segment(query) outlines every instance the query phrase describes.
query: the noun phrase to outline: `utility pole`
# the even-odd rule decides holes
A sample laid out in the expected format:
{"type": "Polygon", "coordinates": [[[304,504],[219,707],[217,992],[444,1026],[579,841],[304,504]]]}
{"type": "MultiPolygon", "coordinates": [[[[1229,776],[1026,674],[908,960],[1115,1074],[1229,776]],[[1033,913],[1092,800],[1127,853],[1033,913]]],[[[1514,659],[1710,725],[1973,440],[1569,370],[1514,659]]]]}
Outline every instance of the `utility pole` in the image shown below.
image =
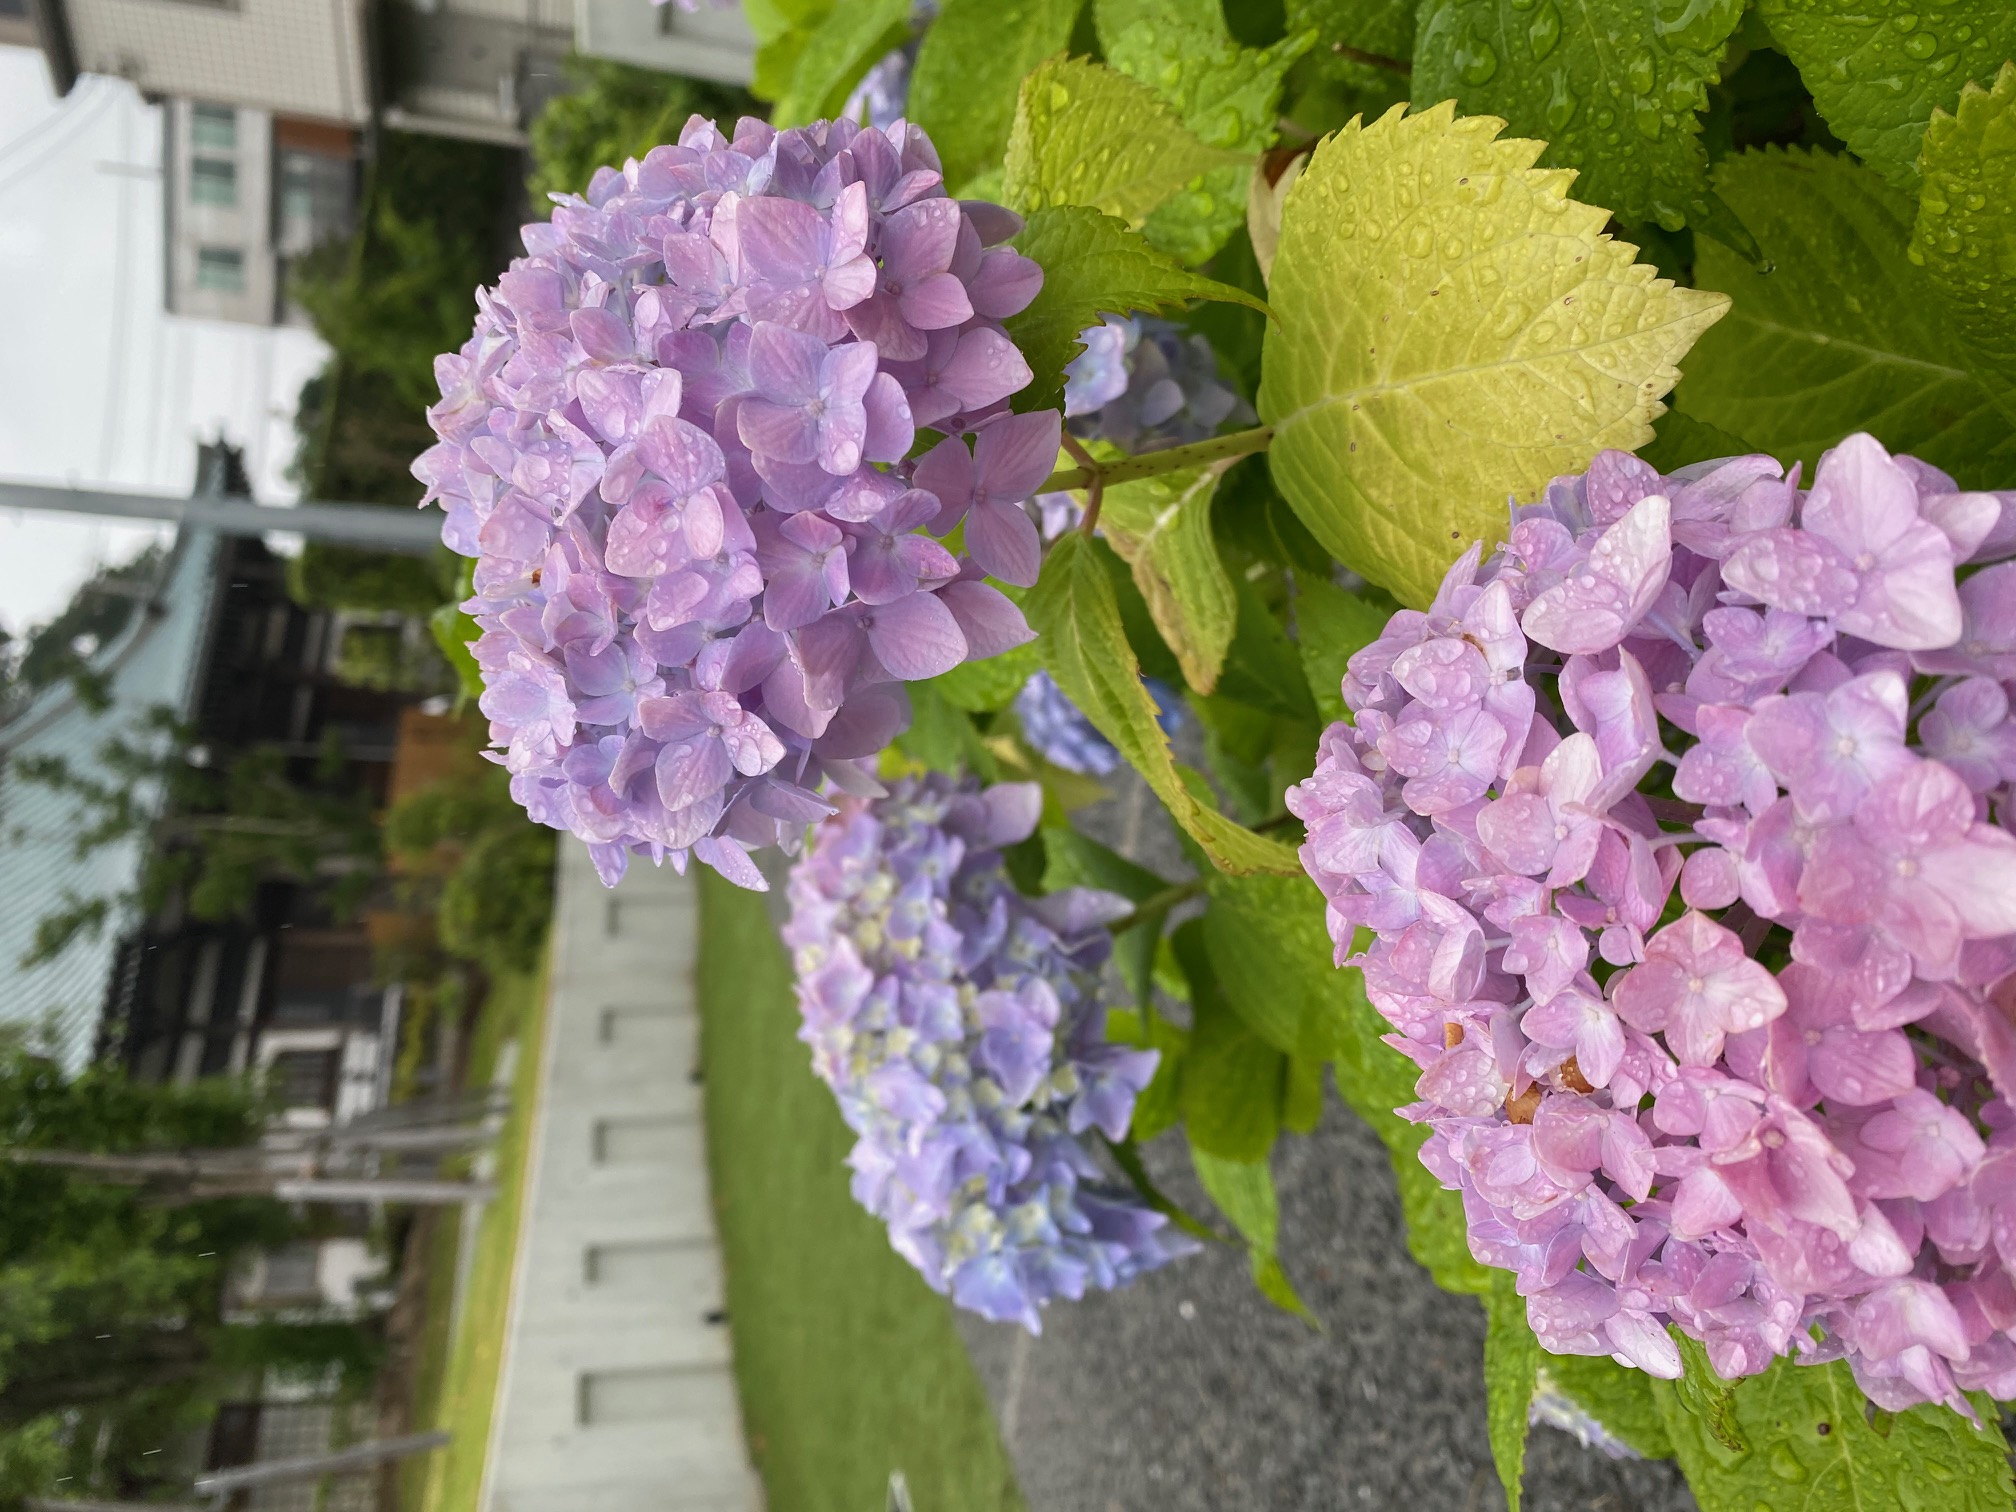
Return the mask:
{"type": "Polygon", "coordinates": [[[373,1440],[318,1455],[259,1462],[210,1472],[195,1479],[193,1490],[201,1496],[224,1497],[238,1490],[367,1469],[387,1462],[443,1447],[451,1440],[447,1432],[431,1432],[381,1440],[373,1440]]]}
{"type": "Polygon", "coordinates": [[[291,506],[264,506],[247,497],[201,492],[192,497],[68,487],[39,483],[0,480],[0,507],[156,521],[207,527],[228,535],[258,536],[270,531],[289,531],[319,541],[410,554],[425,554],[439,544],[441,517],[437,511],[352,503],[306,502],[291,506]]]}

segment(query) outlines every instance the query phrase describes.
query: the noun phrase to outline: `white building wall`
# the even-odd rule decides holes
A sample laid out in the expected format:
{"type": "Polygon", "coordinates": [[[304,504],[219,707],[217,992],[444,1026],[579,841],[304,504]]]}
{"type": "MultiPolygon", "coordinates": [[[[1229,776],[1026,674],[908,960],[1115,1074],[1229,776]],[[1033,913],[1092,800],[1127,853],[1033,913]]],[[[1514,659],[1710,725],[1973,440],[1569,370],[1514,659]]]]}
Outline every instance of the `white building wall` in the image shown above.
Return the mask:
{"type": "Polygon", "coordinates": [[[370,114],[363,0],[236,0],[224,5],[198,0],[63,0],[79,71],[124,77],[151,94],[214,100],[354,125],[364,125],[370,114]]]}
{"type": "Polygon", "coordinates": [[[575,43],[580,52],[638,66],[734,84],[747,84],[753,76],[756,42],[740,7],[718,8],[704,5],[691,13],[672,3],[654,6],[646,0],[573,0],[575,43]]]}

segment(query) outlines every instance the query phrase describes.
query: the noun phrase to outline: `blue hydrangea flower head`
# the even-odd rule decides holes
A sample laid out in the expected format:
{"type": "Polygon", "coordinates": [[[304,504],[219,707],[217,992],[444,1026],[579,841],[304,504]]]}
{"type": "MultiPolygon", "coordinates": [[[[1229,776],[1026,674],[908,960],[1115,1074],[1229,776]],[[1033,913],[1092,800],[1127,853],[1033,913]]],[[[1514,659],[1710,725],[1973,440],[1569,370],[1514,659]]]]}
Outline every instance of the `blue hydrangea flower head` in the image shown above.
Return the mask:
{"type": "Polygon", "coordinates": [[[958,1306],[1039,1332],[1043,1305],[1120,1285],[1196,1247],[1107,1172],[1086,1141],[1092,1130],[1121,1139],[1159,1057],[1105,1040],[1100,974],[1111,947],[1104,925],[1130,911],[1125,898],[1076,888],[1033,899],[1017,892],[1006,872],[1001,849],[1032,834],[1042,805],[1036,784],[976,785],[935,774],[902,782],[878,800],[845,799],[790,874],[791,919],[783,934],[794,955],[805,1043],[858,1140],[849,1158],[855,1199],[889,1226],[893,1246],[958,1306]]]}
{"type": "MultiPolygon", "coordinates": [[[[1121,760],[1118,752],[1045,671],[1034,672],[1017,697],[1013,707],[1027,743],[1053,765],[1085,775],[1102,776],[1114,770],[1121,760]]],[[[1183,704],[1177,691],[1153,678],[1142,679],[1158,708],[1158,722],[1165,734],[1173,735],[1181,725],[1183,704]]]]}

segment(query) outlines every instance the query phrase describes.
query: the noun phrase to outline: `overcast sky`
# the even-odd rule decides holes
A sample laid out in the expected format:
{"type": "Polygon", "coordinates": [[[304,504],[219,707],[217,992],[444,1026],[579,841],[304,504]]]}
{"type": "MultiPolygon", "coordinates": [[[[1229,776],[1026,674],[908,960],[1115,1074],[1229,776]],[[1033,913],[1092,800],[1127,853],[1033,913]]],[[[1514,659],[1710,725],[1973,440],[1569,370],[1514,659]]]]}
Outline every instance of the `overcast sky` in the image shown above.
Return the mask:
{"type": "MultiPolygon", "coordinates": [[[[256,493],[269,502],[294,496],[282,474],[292,454],[291,414],[300,385],[322,365],[323,348],[311,332],[172,317],[163,312],[160,112],[124,82],[88,77],[64,100],[54,97],[40,52],[0,46],[0,333],[0,477],[183,492],[192,485],[196,442],[220,435],[245,447],[256,493]]],[[[13,633],[52,616],[98,563],[128,557],[154,537],[149,528],[0,508],[0,623],[13,633]]]]}

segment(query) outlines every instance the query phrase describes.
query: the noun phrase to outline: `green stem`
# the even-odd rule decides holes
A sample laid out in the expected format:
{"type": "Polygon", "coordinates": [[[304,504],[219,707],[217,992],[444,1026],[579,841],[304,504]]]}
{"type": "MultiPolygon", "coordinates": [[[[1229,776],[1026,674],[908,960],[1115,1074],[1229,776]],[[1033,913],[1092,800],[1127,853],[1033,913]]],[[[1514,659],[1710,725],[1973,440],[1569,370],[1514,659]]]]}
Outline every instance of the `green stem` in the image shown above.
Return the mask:
{"type": "Polygon", "coordinates": [[[1169,886],[1141,901],[1131,913],[1110,923],[1106,928],[1116,937],[1144,922],[1163,914],[1179,904],[1204,892],[1208,884],[1202,878],[1169,886]]]}
{"type": "Polygon", "coordinates": [[[1107,487],[1144,478],[1239,458],[1263,450],[1271,443],[1273,427],[1263,426],[1195,443],[1105,462],[1087,459],[1078,466],[1057,470],[1039,487],[1041,492],[1064,491],[1088,488],[1096,482],[1107,487]]]}

